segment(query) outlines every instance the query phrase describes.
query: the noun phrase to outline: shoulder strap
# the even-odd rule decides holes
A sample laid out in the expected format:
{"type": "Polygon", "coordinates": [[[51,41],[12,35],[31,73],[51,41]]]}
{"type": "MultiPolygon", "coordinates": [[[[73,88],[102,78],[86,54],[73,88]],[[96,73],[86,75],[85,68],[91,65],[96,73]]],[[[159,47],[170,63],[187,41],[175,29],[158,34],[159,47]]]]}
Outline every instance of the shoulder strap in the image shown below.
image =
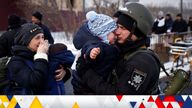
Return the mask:
{"type": "Polygon", "coordinates": [[[8,64],[11,58],[12,57],[8,57],[8,59],[6,63],[6,66],[8,64]]]}
{"type": "MultiPolygon", "coordinates": [[[[28,67],[33,71],[34,71],[33,64],[34,63],[28,60],[24,59],[23,61],[28,65],[26,66],[30,66],[28,67]]],[[[10,57],[9,56],[7,63],[8,64],[12,58],[16,57],[14,56],[10,57]]],[[[12,76],[11,72],[8,73],[10,73],[9,77],[11,77],[12,76]]],[[[18,56],[16,56],[19,58],[22,58],[18,56]]],[[[10,71],[12,70],[7,70],[10,71]]],[[[14,60],[13,59],[13,61],[14,61],[14,60]]]]}
{"type": "Polygon", "coordinates": [[[140,49],[136,51],[130,54],[131,55],[126,54],[124,57],[125,60],[129,60],[130,59],[135,55],[139,53],[147,53],[153,56],[159,65],[168,77],[170,77],[170,76],[166,70],[164,66],[161,62],[159,58],[152,50],[148,49],[140,49]]]}
{"type": "MultiPolygon", "coordinates": [[[[29,65],[30,69],[34,71],[33,65],[34,65],[32,61],[25,59],[21,58],[23,57],[17,56],[17,58],[19,58],[27,64],[28,67],[29,65]]],[[[12,58],[11,56],[10,59],[12,58]]],[[[13,57],[15,57],[14,55],[13,57]]],[[[9,59],[9,61],[10,61],[10,60],[9,59]]]]}

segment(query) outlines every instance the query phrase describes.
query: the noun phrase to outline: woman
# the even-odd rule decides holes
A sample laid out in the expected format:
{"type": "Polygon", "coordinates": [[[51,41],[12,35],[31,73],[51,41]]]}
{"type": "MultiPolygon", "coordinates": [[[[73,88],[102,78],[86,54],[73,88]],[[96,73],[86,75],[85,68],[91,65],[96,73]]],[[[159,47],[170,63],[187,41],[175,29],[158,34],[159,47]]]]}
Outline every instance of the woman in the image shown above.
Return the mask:
{"type": "MultiPolygon", "coordinates": [[[[25,94],[43,94],[43,93],[47,88],[47,79],[49,75],[49,71],[48,56],[47,54],[49,45],[47,40],[44,40],[43,30],[39,26],[35,24],[28,23],[23,25],[21,29],[18,33],[16,38],[15,39],[15,46],[13,46],[13,56],[8,64],[8,66],[9,78],[11,82],[10,87],[6,90],[7,94],[18,94],[16,95],[25,94]]],[[[65,74],[65,72],[61,71],[64,69],[56,70],[59,73],[55,76],[57,80],[62,80],[65,74]]]]}

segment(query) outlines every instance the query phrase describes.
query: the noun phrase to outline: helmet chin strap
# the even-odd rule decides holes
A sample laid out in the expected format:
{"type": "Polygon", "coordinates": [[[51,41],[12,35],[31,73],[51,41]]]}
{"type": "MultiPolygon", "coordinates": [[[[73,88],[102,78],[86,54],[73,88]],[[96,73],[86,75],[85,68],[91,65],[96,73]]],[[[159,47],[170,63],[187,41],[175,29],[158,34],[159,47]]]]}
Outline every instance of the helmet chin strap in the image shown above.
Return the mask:
{"type": "MultiPolygon", "coordinates": [[[[138,23],[134,22],[130,33],[127,38],[127,41],[133,41],[132,38],[133,35],[137,26],[137,24],[138,23]]],[[[139,40],[143,38],[141,37],[137,37],[138,39],[136,40],[139,40]]]]}
{"type": "Polygon", "coordinates": [[[134,22],[130,33],[127,38],[127,41],[132,41],[132,37],[135,31],[136,27],[136,22],[134,22]]]}

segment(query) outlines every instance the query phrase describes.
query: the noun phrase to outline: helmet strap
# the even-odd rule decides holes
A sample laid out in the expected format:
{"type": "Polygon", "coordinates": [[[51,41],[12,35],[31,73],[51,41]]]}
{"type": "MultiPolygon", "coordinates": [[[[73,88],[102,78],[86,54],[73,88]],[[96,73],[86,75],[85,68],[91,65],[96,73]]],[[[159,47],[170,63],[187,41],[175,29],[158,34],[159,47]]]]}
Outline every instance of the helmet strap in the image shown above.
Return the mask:
{"type": "Polygon", "coordinates": [[[136,27],[136,22],[134,22],[130,33],[127,38],[127,41],[132,41],[132,39],[131,39],[135,31],[136,27]]]}

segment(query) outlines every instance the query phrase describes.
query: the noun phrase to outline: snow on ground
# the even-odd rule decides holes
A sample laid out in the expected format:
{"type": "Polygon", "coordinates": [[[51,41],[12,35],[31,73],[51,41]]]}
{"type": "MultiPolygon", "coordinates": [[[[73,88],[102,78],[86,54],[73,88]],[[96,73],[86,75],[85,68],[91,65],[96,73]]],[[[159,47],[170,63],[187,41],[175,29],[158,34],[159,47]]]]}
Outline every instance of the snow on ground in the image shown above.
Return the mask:
{"type": "MultiPolygon", "coordinates": [[[[189,71],[190,69],[190,65],[187,60],[187,58],[184,58],[184,66],[180,66],[176,67],[177,64],[175,62],[174,65],[174,70],[177,69],[182,69],[186,71],[189,71]]],[[[171,70],[173,66],[173,61],[169,61],[169,62],[164,63],[165,68],[168,73],[171,74],[171,70]]],[[[161,70],[160,77],[161,78],[165,76],[166,76],[165,72],[162,71],[164,70],[161,70]]],[[[180,60],[178,64],[182,64],[181,63],[181,62],[180,60]]]]}
{"type": "Polygon", "coordinates": [[[67,45],[68,49],[71,50],[74,55],[76,55],[78,52],[78,50],[74,47],[73,42],[73,38],[72,34],[69,34],[69,39],[66,38],[65,32],[51,32],[52,35],[54,39],[54,43],[62,43],[66,45],[67,45]]]}

